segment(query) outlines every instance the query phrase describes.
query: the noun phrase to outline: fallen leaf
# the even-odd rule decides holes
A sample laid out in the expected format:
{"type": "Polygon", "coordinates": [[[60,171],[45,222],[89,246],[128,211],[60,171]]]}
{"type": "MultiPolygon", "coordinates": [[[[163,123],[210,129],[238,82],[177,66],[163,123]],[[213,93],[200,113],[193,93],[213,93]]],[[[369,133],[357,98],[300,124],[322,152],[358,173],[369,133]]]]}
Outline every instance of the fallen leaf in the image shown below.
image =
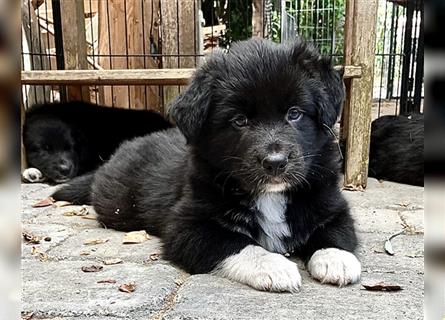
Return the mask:
{"type": "Polygon", "coordinates": [[[65,216],[85,216],[89,214],[89,211],[87,207],[83,207],[79,210],[74,210],[68,211],[62,214],[65,216]]]}
{"type": "Polygon", "coordinates": [[[385,252],[389,254],[390,255],[394,255],[395,253],[392,246],[391,242],[388,238],[388,240],[386,240],[384,246],[385,252]]]}
{"type": "Polygon", "coordinates": [[[104,283],[115,284],[116,282],[116,280],[112,279],[106,279],[104,280],[100,280],[96,282],[99,284],[104,283]]]}
{"type": "Polygon", "coordinates": [[[123,292],[130,293],[135,291],[136,287],[135,283],[130,283],[126,284],[122,284],[119,288],[118,287],[119,291],[123,292]]]}
{"type": "Polygon", "coordinates": [[[90,266],[84,266],[80,269],[84,272],[90,273],[91,272],[97,272],[102,271],[103,267],[104,266],[96,265],[92,265],[90,266]]]}
{"type": "Polygon", "coordinates": [[[123,260],[118,258],[111,258],[113,259],[108,259],[103,261],[104,264],[107,265],[113,265],[118,264],[123,262],[123,260]]]}
{"type": "Polygon", "coordinates": [[[373,283],[372,284],[368,283],[362,283],[362,285],[366,290],[373,291],[396,291],[403,290],[401,286],[399,285],[386,283],[382,281],[381,282],[373,283]]]}
{"type": "Polygon", "coordinates": [[[135,231],[127,233],[125,235],[122,242],[124,244],[136,244],[144,242],[150,238],[146,231],[144,230],[140,230],[142,231],[135,231]]]}
{"type": "Polygon", "coordinates": [[[80,253],[81,256],[85,256],[90,255],[90,252],[83,251],[81,252],[80,253]]]}
{"type": "Polygon", "coordinates": [[[41,238],[37,236],[32,234],[29,232],[23,231],[22,234],[24,240],[29,244],[40,244],[40,242],[41,238]]]}
{"type": "Polygon", "coordinates": [[[161,253],[152,253],[151,255],[150,253],[150,257],[149,255],[150,260],[155,261],[159,260],[160,254],[161,253]]]}
{"type": "Polygon", "coordinates": [[[34,316],[34,312],[29,312],[31,313],[26,314],[21,317],[22,320],[31,320],[33,317],[34,316]]]}
{"type": "Polygon", "coordinates": [[[54,202],[53,206],[58,208],[72,205],[72,203],[67,201],[57,201],[55,202],[54,202]]]}
{"type": "Polygon", "coordinates": [[[43,252],[37,247],[33,246],[31,251],[32,255],[37,255],[38,259],[42,262],[48,261],[49,258],[47,254],[43,252]]]}
{"type": "Polygon", "coordinates": [[[424,255],[423,251],[416,251],[418,252],[413,252],[405,255],[408,257],[413,258],[417,258],[424,257],[424,255]]]}
{"type": "Polygon", "coordinates": [[[405,208],[409,206],[411,204],[408,202],[401,202],[397,204],[402,207],[406,207],[405,208]]]}
{"type": "Polygon", "coordinates": [[[51,206],[55,201],[52,197],[48,197],[48,198],[42,200],[38,202],[33,205],[31,206],[35,208],[41,207],[44,207],[51,206]]]}
{"type": "Polygon", "coordinates": [[[361,186],[355,186],[351,184],[350,185],[346,185],[342,188],[343,190],[352,191],[364,191],[363,187],[361,186]]]}
{"type": "Polygon", "coordinates": [[[85,216],[81,216],[82,219],[95,220],[97,220],[96,217],[97,216],[87,215],[85,216]]]}
{"type": "Polygon", "coordinates": [[[105,243],[109,241],[109,239],[90,239],[92,240],[87,240],[82,244],[87,245],[94,245],[101,244],[105,243]]]}

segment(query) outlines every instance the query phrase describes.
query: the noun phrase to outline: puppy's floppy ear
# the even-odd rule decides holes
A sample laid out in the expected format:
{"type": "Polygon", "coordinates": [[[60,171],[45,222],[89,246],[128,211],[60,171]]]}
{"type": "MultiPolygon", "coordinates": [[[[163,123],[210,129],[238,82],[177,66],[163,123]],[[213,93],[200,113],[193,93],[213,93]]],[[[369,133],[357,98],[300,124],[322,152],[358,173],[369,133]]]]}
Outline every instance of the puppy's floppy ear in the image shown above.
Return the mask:
{"type": "Polygon", "coordinates": [[[211,99],[211,78],[208,74],[205,65],[197,70],[186,90],[183,92],[171,103],[170,108],[171,115],[177,126],[187,139],[187,143],[194,143],[197,139],[205,121],[206,120],[211,99]]]}
{"type": "Polygon", "coordinates": [[[322,57],[321,62],[321,68],[320,72],[321,80],[324,85],[325,96],[322,99],[322,107],[320,111],[320,119],[326,126],[332,127],[336,122],[340,115],[345,97],[345,86],[343,80],[343,70],[339,71],[334,69],[329,58],[322,57]]]}

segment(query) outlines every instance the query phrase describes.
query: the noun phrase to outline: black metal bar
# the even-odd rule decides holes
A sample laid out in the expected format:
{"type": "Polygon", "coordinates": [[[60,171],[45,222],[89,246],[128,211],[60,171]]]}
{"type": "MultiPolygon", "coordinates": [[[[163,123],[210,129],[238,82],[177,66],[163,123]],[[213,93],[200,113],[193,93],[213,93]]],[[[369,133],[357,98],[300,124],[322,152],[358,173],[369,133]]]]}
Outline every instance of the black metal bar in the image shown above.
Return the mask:
{"type": "MultiPolygon", "coordinates": [[[[143,61],[144,69],[148,68],[147,67],[146,56],[146,47],[147,41],[146,43],[145,24],[145,13],[144,0],[141,0],[142,28],[142,33],[143,43],[142,47],[143,51],[143,56],[144,54],[143,61]]],[[[145,109],[148,109],[148,97],[147,86],[144,86],[144,105],[145,109]]],[[[150,50],[151,45],[150,43],[149,48],[150,50]]],[[[150,22],[153,24],[153,21],[150,22]]]]}
{"type": "MultiPolygon", "coordinates": [[[[112,52],[111,38],[110,21],[110,17],[109,2],[107,1],[105,1],[106,5],[107,24],[108,38],[108,47],[109,51],[107,56],[109,57],[109,68],[112,69],[113,69],[112,60],[112,56],[111,52],[112,52]]],[[[111,97],[112,107],[114,107],[114,86],[111,86],[111,97]]]]}
{"type": "MultiPolygon", "coordinates": [[[[379,97],[378,104],[378,117],[380,117],[381,111],[382,96],[383,82],[383,72],[384,74],[385,59],[383,55],[381,58],[380,83],[379,97]]],[[[387,11],[387,6],[388,2],[386,0],[385,5],[385,16],[384,20],[383,37],[383,54],[385,53],[386,37],[386,29],[387,11]]]]}
{"type": "Polygon", "coordinates": [[[421,112],[422,89],[423,85],[424,71],[424,10],[423,6],[420,6],[420,26],[417,51],[416,67],[416,71],[414,95],[414,112],[419,113],[421,112]]]}
{"type": "Polygon", "coordinates": [[[391,24],[390,35],[390,41],[388,66],[387,83],[386,99],[390,99],[393,95],[394,78],[395,64],[395,58],[396,56],[395,51],[397,43],[396,41],[397,39],[398,16],[398,6],[393,3],[392,4],[391,24]]]}
{"type": "MultiPolygon", "coordinates": [[[[64,52],[63,39],[62,22],[61,17],[61,9],[59,0],[52,0],[53,19],[54,25],[54,38],[56,53],[56,64],[58,70],[65,70],[64,52]]],[[[63,103],[67,101],[66,86],[60,86],[59,91],[60,99],[63,103]]]]}
{"type": "Polygon", "coordinates": [[[412,34],[412,28],[414,9],[414,5],[411,1],[407,1],[407,8],[405,32],[404,47],[403,51],[404,51],[403,63],[402,76],[400,109],[400,114],[404,115],[409,114],[408,98],[409,84],[409,80],[411,60],[412,34]]]}
{"type": "MultiPolygon", "coordinates": [[[[129,64],[129,56],[128,33],[128,23],[127,4],[127,0],[124,0],[124,26],[125,38],[126,66],[127,69],[130,69],[129,64]]],[[[127,86],[128,102],[128,108],[131,109],[131,93],[130,86],[127,86]]]]}

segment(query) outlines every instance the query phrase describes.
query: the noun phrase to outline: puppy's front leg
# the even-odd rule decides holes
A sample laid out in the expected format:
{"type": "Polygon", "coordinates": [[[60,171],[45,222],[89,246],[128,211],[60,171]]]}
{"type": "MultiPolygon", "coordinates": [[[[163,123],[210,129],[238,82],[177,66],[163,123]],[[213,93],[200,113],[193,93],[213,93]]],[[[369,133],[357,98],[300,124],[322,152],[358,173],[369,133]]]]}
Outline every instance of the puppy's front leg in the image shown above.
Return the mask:
{"type": "Polygon", "coordinates": [[[361,265],[359,261],[353,253],[357,245],[357,240],[352,223],[348,215],[345,217],[335,219],[315,232],[308,241],[308,245],[305,249],[304,257],[307,263],[307,268],[312,277],[318,280],[322,283],[328,283],[342,286],[359,281],[361,273],[361,265]]]}
{"type": "Polygon", "coordinates": [[[45,179],[43,175],[39,169],[35,168],[28,168],[24,170],[22,174],[22,179],[26,182],[32,183],[36,183],[45,181],[45,179]]]}
{"type": "Polygon", "coordinates": [[[238,253],[229,256],[219,263],[212,273],[218,275],[246,284],[254,288],[259,290],[281,292],[283,291],[294,292],[298,291],[301,285],[301,277],[297,265],[293,262],[289,260],[282,255],[270,252],[257,245],[248,245],[238,253]]]}
{"type": "Polygon", "coordinates": [[[258,290],[280,292],[284,291],[293,292],[298,291],[301,284],[301,278],[297,265],[280,254],[272,253],[255,244],[252,239],[243,234],[232,232],[216,225],[210,226],[183,226],[172,233],[173,237],[167,237],[164,241],[164,254],[166,258],[181,266],[191,273],[210,273],[231,279],[238,282],[246,284],[258,290]]]}

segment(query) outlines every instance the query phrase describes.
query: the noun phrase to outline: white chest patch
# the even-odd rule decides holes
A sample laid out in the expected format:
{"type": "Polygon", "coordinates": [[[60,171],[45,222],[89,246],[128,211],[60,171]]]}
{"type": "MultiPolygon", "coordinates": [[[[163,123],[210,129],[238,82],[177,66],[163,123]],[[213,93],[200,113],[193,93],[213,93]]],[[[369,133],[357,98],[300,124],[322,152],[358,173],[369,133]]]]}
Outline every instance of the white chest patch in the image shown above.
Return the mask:
{"type": "Polygon", "coordinates": [[[289,237],[291,233],[285,215],[287,204],[287,199],[284,194],[276,192],[269,192],[259,196],[255,202],[255,209],[259,211],[258,222],[261,228],[260,236],[257,240],[262,247],[272,252],[285,253],[287,250],[283,241],[283,237],[289,237]]]}

